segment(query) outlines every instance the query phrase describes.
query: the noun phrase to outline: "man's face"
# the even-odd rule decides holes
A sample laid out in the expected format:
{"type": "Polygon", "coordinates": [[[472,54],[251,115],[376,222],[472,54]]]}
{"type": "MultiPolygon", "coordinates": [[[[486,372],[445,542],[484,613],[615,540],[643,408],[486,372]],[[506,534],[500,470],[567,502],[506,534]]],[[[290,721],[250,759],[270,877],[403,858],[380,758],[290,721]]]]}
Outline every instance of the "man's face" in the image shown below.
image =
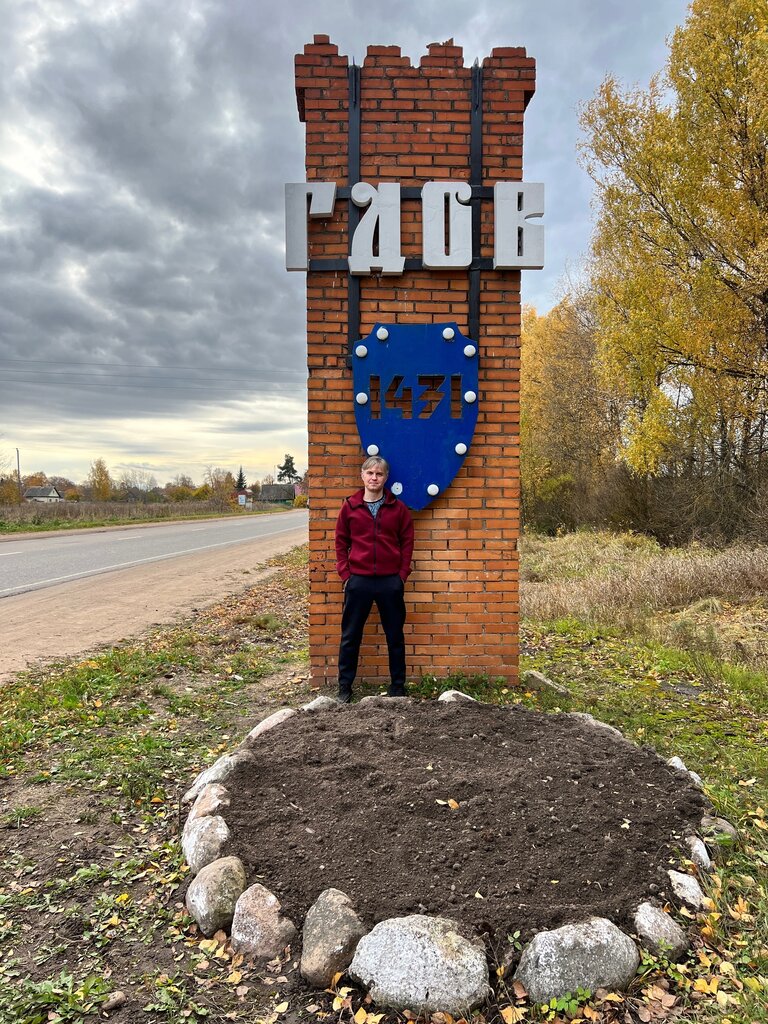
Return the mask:
{"type": "Polygon", "coordinates": [[[365,488],[370,492],[377,492],[382,491],[387,479],[387,475],[382,466],[376,464],[362,471],[361,477],[365,488]]]}

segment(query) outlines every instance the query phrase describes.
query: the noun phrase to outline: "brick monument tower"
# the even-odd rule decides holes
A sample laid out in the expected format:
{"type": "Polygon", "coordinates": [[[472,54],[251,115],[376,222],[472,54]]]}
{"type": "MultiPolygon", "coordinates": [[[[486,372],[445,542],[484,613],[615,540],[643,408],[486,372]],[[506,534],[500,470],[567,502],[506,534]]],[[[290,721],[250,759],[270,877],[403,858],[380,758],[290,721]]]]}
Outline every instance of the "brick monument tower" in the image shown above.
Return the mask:
{"type": "MultiPolygon", "coordinates": [[[[335,683],[342,600],[342,588],[334,568],[334,523],[343,498],[359,487],[359,468],[367,453],[356,428],[356,402],[381,403],[384,413],[419,425],[442,398],[460,424],[462,402],[476,402],[476,426],[454,479],[423,507],[412,503],[416,537],[414,570],[406,588],[408,677],[485,674],[515,684],[518,677],[520,488],[519,465],[520,268],[542,265],[541,227],[527,228],[527,219],[543,213],[542,186],[522,186],[523,117],[535,87],[535,63],[521,47],[499,48],[473,67],[464,67],[462,49],[451,42],[431,45],[417,68],[393,46],[369,46],[362,67],[351,65],[326,36],[317,35],[295,62],[299,116],[306,126],[306,182],[289,224],[289,269],[307,271],[308,406],[310,502],[310,651],[313,678],[335,683]],[[410,387],[407,368],[362,397],[352,377],[355,353],[377,325],[441,325],[451,322],[477,365],[477,392],[451,390],[447,376],[416,376],[412,382],[441,381],[434,389],[410,387]],[[351,190],[362,181],[380,198],[379,218],[365,234],[362,227],[367,197],[351,190]],[[367,261],[352,267],[352,239],[368,251],[367,261]],[[432,404],[414,398],[433,394],[432,404]]],[[[387,650],[374,608],[361,651],[360,676],[371,683],[387,680],[387,650]]],[[[399,444],[395,455],[429,467],[434,448],[417,440],[399,444]]],[[[416,370],[424,372],[416,344],[411,354],[416,370]]],[[[385,442],[380,453],[393,461],[385,442]]]]}

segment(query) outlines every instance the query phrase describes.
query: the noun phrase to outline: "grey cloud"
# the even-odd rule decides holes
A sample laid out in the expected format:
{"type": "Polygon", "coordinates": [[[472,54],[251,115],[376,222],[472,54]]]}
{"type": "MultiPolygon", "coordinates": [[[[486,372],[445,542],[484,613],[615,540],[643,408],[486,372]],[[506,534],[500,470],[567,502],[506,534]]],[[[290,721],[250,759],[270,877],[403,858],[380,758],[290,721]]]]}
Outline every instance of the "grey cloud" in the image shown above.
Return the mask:
{"type": "Polygon", "coordinates": [[[396,44],[416,64],[431,42],[453,37],[469,63],[499,45],[524,45],[538,61],[538,90],[526,116],[526,178],[547,182],[548,268],[523,276],[524,298],[543,309],[556,299],[556,280],[587,245],[589,182],[575,164],[576,102],[587,99],[608,69],[635,81],[663,63],[664,37],[685,16],[686,0],[651,0],[637,13],[612,0],[585,5],[559,0],[533,7],[525,0],[481,0],[469,10],[464,0],[391,0],[385,5],[361,5],[350,0],[298,1],[267,8],[250,0],[137,0],[129,5],[106,7],[68,0],[27,0],[3,16],[7,43],[0,54],[0,100],[7,125],[46,141],[53,155],[26,180],[0,164],[0,402],[3,430],[22,430],[30,407],[55,436],[65,422],[72,438],[82,423],[83,446],[103,436],[115,445],[105,426],[128,416],[138,425],[134,437],[125,440],[125,461],[141,456],[152,464],[152,440],[142,437],[141,420],[160,417],[182,437],[185,423],[210,422],[210,434],[266,437],[273,429],[303,431],[304,365],[304,279],[282,269],[282,182],[303,179],[303,131],[296,109],[292,58],[317,32],[329,34],[342,53],[362,63],[368,43],[396,44]],[[241,395],[254,405],[253,423],[227,404],[241,395]]]}

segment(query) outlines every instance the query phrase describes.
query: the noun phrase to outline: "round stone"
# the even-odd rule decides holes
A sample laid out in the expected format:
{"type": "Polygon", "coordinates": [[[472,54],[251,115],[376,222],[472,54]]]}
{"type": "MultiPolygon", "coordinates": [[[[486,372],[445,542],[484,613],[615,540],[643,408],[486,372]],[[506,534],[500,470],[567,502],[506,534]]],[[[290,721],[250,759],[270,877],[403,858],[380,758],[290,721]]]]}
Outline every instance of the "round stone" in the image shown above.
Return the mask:
{"type": "Polygon", "coordinates": [[[477,398],[476,392],[469,390],[464,393],[464,399],[467,403],[471,404],[475,402],[477,398]]]}
{"type": "Polygon", "coordinates": [[[449,341],[453,339],[455,335],[454,329],[449,327],[448,327],[443,330],[443,338],[449,341]]]}
{"type": "Polygon", "coordinates": [[[427,486],[427,491],[430,496],[435,496],[439,493],[439,489],[438,485],[433,483],[427,486]]]}
{"type": "Polygon", "coordinates": [[[403,486],[401,482],[394,482],[391,486],[390,490],[394,495],[399,496],[403,490],[403,486]]]}
{"type": "Polygon", "coordinates": [[[467,450],[467,445],[462,442],[460,442],[455,445],[455,450],[456,454],[461,455],[466,454],[467,450]]]}
{"type": "Polygon", "coordinates": [[[389,336],[389,333],[387,329],[383,327],[379,327],[376,333],[378,340],[383,341],[387,340],[389,336]]]}
{"type": "Polygon", "coordinates": [[[368,396],[365,392],[361,392],[357,394],[355,399],[357,404],[363,405],[367,404],[368,400],[368,396]]]}
{"type": "Polygon", "coordinates": [[[361,344],[355,347],[355,355],[360,358],[365,358],[368,353],[368,348],[364,345],[361,344]]]}
{"type": "Polygon", "coordinates": [[[470,358],[475,356],[477,351],[476,346],[469,344],[464,347],[464,352],[465,356],[470,357],[470,358]]]}
{"type": "Polygon", "coordinates": [[[372,444],[366,447],[366,451],[369,456],[374,456],[379,454],[380,449],[377,444],[372,444]]]}

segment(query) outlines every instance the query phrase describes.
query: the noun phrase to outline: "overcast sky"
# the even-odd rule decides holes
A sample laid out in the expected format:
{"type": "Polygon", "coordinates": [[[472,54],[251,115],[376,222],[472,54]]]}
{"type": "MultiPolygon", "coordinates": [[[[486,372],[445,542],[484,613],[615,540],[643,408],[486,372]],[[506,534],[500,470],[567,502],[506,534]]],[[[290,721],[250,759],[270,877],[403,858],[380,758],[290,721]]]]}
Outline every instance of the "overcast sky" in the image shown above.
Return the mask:
{"type": "Polygon", "coordinates": [[[327,33],[343,53],[361,63],[368,44],[396,44],[417,64],[428,43],[454,37],[469,65],[496,46],[521,45],[537,60],[537,88],[525,122],[525,180],[546,183],[547,267],[523,274],[523,299],[543,312],[556,303],[564,275],[577,273],[590,233],[590,182],[576,164],[577,104],[590,98],[607,71],[641,86],[665,63],[667,36],[687,14],[684,0],[648,0],[636,9],[621,0],[389,0],[384,4],[312,0],[268,4],[257,0],[3,0],[0,54],[0,456],[14,467],[19,447],[23,474],[39,470],[83,480],[94,457],[104,457],[113,475],[139,468],[165,482],[180,471],[200,482],[207,464],[244,469],[249,480],[260,478],[290,451],[301,471],[306,465],[304,276],[283,271],[283,183],[303,180],[304,131],[296,111],[292,58],[317,33],[327,33]]]}

